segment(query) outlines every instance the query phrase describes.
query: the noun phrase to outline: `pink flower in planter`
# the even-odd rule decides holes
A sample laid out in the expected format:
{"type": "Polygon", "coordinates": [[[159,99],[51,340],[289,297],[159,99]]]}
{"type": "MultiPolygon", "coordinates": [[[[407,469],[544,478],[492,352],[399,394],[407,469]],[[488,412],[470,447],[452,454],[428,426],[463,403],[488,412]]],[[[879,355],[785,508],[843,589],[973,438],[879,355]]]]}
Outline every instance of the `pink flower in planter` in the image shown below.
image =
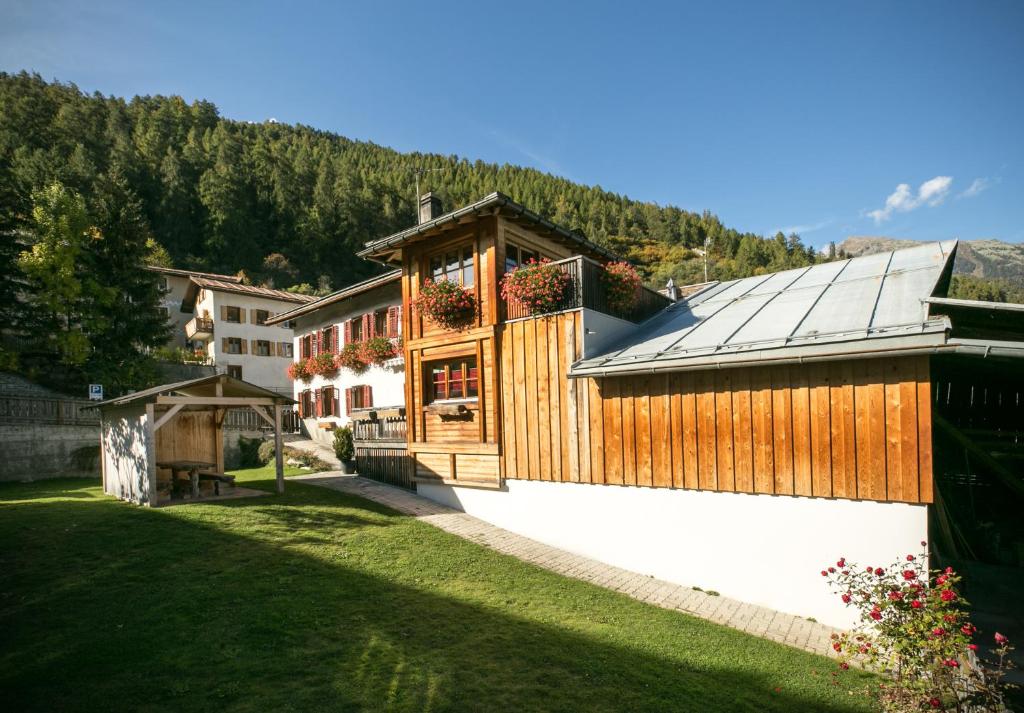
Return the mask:
{"type": "Polygon", "coordinates": [[[997,631],[994,636],[994,639],[997,645],[1002,646],[1008,644],[1008,638],[997,631]]]}

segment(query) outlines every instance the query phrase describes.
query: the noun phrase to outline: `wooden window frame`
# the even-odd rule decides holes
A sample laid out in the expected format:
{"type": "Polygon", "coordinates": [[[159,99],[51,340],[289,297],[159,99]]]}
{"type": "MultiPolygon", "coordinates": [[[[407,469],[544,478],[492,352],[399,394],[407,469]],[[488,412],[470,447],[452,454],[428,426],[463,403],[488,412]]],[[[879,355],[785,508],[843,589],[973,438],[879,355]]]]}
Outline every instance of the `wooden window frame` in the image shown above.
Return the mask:
{"type": "Polygon", "coordinates": [[[433,361],[424,363],[424,387],[423,392],[426,396],[425,405],[436,403],[470,403],[479,401],[480,389],[480,371],[475,354],[433,361]],[[444,379],[445,397],[436,396],[436,382],[434,378],[434,372],[439,368],[444,368],[444,379]],[[451,397],[451,388],[453,381],[461,384],[462,395],[451,397]],[[470,381],[474,381],[476,385],[474,395],[468,395],[468,385],[470,381]],[[457,367],[461,377],[456,380],[452,379],[453,367],[457,367]],[[470,370],[476,370],[475,378],[470,379],[470,370]]]}
{"type": "Polygon", "coordinates": [[[227,365],[227,375],[240,380],[242,379],[243,369],[241,365],[227,365]],[[233,370],[237,370],[238,375],[234,376],[232,373],[233,370]]]}
{"type": "Polygon", "coordinates": [[[242,324],[241,313],[242,307],[232,306],[225,306],[225,322],[235,324],[242,324]],[[231,319],[232,311],[233,309],[238,319],[231,319]]]}
{"type": "Polygon", "coordinates": [[[267,357],[274,356],[273,342],[269,340],[254,340],[255,343],[254,356],[267,357]],[[266,354],[261,350],[265,347],[266,349],[266,354]]]}
{"type": "Polygon", "coordinates": [[[243,350],[242,346],[243,342],[243,339],[239,337],[227,337],[228,343],[228,347],[227,354],[238,355],[243,354],[243,350]],[[234,351],[231,347],[236,344],[238,345],[238,350],[234,351]]]}
{"type": "Polygon", "coordinates": [[[531,248],[525,248],[522,244],[512,241],[505,241],[504,271],[506,273],[525,264],[528,261],[521,258],[524,251],[530,253],[534,259],[538,261],[542,260],[546,257],[541,251],[531,248]],[[509,255],[514,250],[516,257],[513,266],[509,267],[509,255]]]}
{"type": "Polygon", "coordinates": [[[446,258],[453,253],[458,254],[459,264],[457,271],[459,285],[467,289],[475,289],[479,279],[475,244],[474,240],[468,240],[431,253],[424,257],[424,280],[430,279],[436,282],[442,279],[447,280],[447,263],[446,258]],[[436,279],[432,263],[436,259],[440,259],[441,265],[442,277],[436,279]],[[467,267],[471,270],[472,281],[467,284],[465,279],[467,267]],[[466,256],[468,252],[469,258],[467,262],[466,256]]]}
{"type": "Polygon", "coordinates": [[[260,326],[265,326],[267,320],[273,315],[269,310],[259,309],[254,309],[253,324],[260,326]]]}

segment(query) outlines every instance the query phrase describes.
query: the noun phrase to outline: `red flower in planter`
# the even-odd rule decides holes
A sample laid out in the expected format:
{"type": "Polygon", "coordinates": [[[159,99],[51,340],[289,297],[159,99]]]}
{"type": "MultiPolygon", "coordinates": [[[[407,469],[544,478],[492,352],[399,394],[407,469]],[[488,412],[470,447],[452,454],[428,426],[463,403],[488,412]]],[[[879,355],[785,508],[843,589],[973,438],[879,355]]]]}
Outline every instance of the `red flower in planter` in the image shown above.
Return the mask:
{"type": "Polygon", "coordinates": [[[448,280],[433,281],[427,278],[422,285],[419,293],[413,304],[425,318],[443,328],[451,330],[461,330],[468,326],[476,312],[476,299],[473,294],[454,281],[448,280]]]}
{"type": "Polygon", "coordinates": [[[540,314],[553,312],[566,308],[566,297],[573,283],[572,276],[546,259],[539,261],[531,260],[504,275],[501,285],[501,296],[507,301],[516,302],[530,307],[533,314],[540,314]]]}
{"type": "Polygon", "coordinates": [[[627,311],[633,308],[638,300],[641,286],[641,278],[635,269],[627,262],[613,262],[605,265],[603,280],[606,289],[608,305],[614,310],[621,311],[627,311]]]}

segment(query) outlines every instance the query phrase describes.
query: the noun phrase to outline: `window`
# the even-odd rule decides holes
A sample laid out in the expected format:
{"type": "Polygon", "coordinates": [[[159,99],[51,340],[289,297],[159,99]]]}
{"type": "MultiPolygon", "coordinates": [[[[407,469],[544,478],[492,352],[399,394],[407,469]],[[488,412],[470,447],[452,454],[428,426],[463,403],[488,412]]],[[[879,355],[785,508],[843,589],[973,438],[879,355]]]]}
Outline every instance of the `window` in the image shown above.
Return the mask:
{"type": "Polygon", "coordinates": [[[280,342],[279,345],[279,356],[286,357],[290,359],[293,357],[293,344],[289,342],[280,342]]]}
{"type": "Polygon", "coordinates": [[[286,320],[277,325],[284,329],[294,329],[294,320],[286,320]]]}
{"type": "Polygon", "coordinates": [[[505,266],[505,272],[509,272],[518,267],[525,264],[531,260],[539,260],[540,257],[538,253],[519,246],[513,243],[506,243],[505,266]]]}
{"type": "Polygon", "coordinates": [[[433,281],[448,280],[458,281],[463,287],[472,287],[474,283],[474,259],[472,246],[468,245],[440,254],[430,257],[429,276],[433,281]]]}
{"type": "Polygon", "coordinates": [[[227,376],[234,378],[241,380],[242,378],[242,367],[234,365],[228,365],[227,370],[227,376]]]}
{"type": "Polygon", "coordinates": [[[345,390],[346,402],[346,413],[350,413],[356,409],[363,409],[373,407],[372,387],[367,385],[361,385],[348,388],[345,390]]]}
{"type": "Polygon", "coordinates": [[[265,325],[267,320],[270,318],[271,314],[268,310],[254,310],[254,323],[258,325],[265,325]]]}
{"type": "Polygon", "coordinates": [[[335,343],[336,339],[337,331],[336,327],[328,327],[321,331],[322,347],[319,351],[334,353],[337,347],[335,343]]]}
{"type": "Polygon", "coordinates": [[[318,403],[320,407],[318,410],[318,416],[327,417],[340,415],[338,413],[336,394],[336,388],[329,386],[321,388],[319,395],[318,403]]]}
{"type": "Polygon", "coordinates": [[[374,327],[374,336],[390,336],[388,326],[389,320],[388,322],[389,309],[377,310],[373,315],[374,327]]]}
{"type": "Polygon", "coordinates": [[[226,346],[226,352],[229,354],[242,354],[244,348],[242,339],[235,337],[225,338],[226,346]]]}
{"type": "Polygon", "coordinates": [[[224,308],[224,317],[226,322],[235,323],[241,323],[241,309],[237,307],[228,306],[224,308]]]}
{"type": "Polygon", "coordinates": [[[363,341],[364,337],[364,333],[363,326],[364,320],[358,317],[351,319],[348,323],[349,327],[349,331],[346,337],[351,337],[351,341],[348,343],[355,343],[363,341]]]}
{"type": "Polygon", "coordinates": [[[300,337],[299,341],[300,347],[300,358],[304,360],[310,358],[313,354],[313,350],[314,336],[309,334],[300,337]]]}
{"type": "Polygon", "coordinates": [[[267,340],[255,340],[255,344],[254,355],[267,357],[272,356],[272,343],[267,340]]]}
{"type": "Polygon", "coordinates": [[[478,397],[478,373],[475,357],[466,359],[438,362],[428,365],[430,401],[440,401],[454,399],[474,399],[478,397]]]}
{"type": "Polygon", "coordinates": [[[168,281],[168,277],[161,277],[159,283],[161,291],[165,292],[169,291],[168,281]]]}
{"type": "Polygon", "coordinates": [[[300,418],[304,418],[311,417],[313,413],[313,406],[312,391],[307,389],[299,393],[299,412],[300,418]]]}

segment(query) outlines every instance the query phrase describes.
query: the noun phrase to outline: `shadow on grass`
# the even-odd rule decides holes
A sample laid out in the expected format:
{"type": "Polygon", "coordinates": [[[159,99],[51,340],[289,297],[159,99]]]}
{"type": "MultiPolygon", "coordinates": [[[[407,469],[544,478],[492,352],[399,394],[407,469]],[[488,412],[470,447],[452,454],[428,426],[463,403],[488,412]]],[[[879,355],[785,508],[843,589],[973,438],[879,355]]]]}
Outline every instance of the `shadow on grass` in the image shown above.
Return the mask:
{"type": "Polygon", "coordinates": [[[848,711],[864,707],[828,688],[828,661],[550,574],[451,536],[364,500],[291,483],[275,501],[229,501],[168,510],[149,510],[106,499],[86,505],[78,500],[19,504],[0,510],[0,632],[0,686],[9,710],[221,710],[514,710],[848,711]],[[312,535],[304,527],[325,528],[332,532],[312,535]]]}

